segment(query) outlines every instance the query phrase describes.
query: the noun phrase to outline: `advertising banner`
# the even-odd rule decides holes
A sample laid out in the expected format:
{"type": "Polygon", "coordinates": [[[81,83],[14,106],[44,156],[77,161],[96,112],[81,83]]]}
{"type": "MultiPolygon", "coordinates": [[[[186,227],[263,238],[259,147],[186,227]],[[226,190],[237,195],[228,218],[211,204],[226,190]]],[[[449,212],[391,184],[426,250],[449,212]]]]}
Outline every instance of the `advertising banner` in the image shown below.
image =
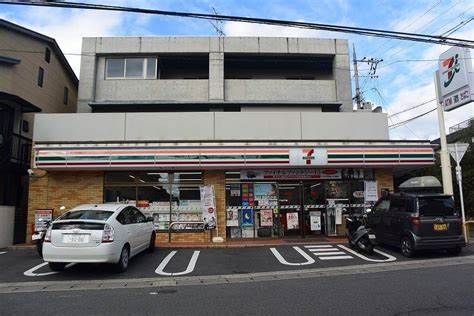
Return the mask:
{"type": "Polygon", "coordinates": [[[250,209],[242,209],[242,227],[246,227],[253,226],[253,209],[249,208],[250,209]]]}
{"type": "Polygon", "coordinates": [[[273,226],[273,212],[271,209],[267,209],[265,210],[261,210],[260,213],[260,226],[265,227],[269,227],[273,226]]]}
{"type": "Polygon", "coordinates": [[[239,225],[238,210],[228,210],[227,213],[227,221],[226,226],[231,227],[238,227],[239,225]]]}
{"type": "Polygon", "coordinates": [[[35,223],[34,230],[37,231],[41,231],[46,230],[47,224],[51,222],[53,218],[53,210],[51,209],[38,209],[34,211],[35,217],[35,223]]]}
{"type": "Polygon", "coordinates": [[[299,229],[299,224],[298,213],[296,212],[288,212],[290,213],[286,213],[287,229],[290,230],[295,229],[299,229]]]}
{"type": "Polygon", "coordinates": [[[301,168],[297,169],[274,169],[252,170],[241,170],[240,177],[243,180],[283,180],[326,179],[341,179],[342,177],[340,169],[326,168],[322,169],[306,168],[301,168]]]}
{"type": "Polygon", "coordinates": [[[377,183],[377,181],[364,181],[364,196],[365,202],[374,202],[378,200],[377,183]]]}
{"type": "Polygon", "coordinates": [[[200,194],[202,209],[202,220],[204,224],[204,229],[212,229],[216,228],[217,219],[216,218],[215,196],[214,191],[214,186],[210,185],[205,186],[200,186],[200,194]]]}
{"type": "Polygon", "coordinates": [[[310,212],[310,225],[311,231],[320,231],[321,229],[321,212],[319,211],[314,211],[310,212]]]}

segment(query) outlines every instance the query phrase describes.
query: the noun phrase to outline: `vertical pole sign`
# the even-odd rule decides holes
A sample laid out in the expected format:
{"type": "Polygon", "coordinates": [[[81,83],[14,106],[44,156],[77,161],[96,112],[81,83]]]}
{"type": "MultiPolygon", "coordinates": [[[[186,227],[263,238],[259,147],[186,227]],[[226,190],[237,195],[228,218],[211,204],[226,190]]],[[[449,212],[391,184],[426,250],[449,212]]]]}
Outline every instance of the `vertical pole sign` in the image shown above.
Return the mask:
{"type": "Polygon", "coordinates": [[[472,63],[470,57],[470,52],[469,48],[453,47],[440,55],[439,60],[439,69],[434,73],[438,112],[441,150],[440,153],[444,194],[453,195],[452,184],[452,178],[444,124],[444,111],[450,111],[471,102],[474,98],[473,95],[474,89],[473,80],[474,74],[472,68],[472,63]]]}
{"type": "Polygon", "coordinates": [[[465,143],[457,143],[453,144],[449,144],[448,147],[450,153],[456,162],[456,177],[458,181],[461,208],[462,220],[463,230],[466,243],[468,238],[467,235],[467,231],[465,221],[465,214],[463,197],[462,180],[462,172],[461,168],[460,163],[463,157],[469,146],[469,144],[465,143]]]}

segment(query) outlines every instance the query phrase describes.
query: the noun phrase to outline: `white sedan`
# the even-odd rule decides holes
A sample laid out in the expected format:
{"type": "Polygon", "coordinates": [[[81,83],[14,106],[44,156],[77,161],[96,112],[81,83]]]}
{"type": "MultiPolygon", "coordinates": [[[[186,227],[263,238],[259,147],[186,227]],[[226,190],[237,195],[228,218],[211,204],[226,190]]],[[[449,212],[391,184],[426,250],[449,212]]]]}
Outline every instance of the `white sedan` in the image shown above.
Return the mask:
{"type": "Polygon", "coordinates": [[[51,269],[55,271],[62,270],[67,263],[113,263],[119,272],[125,271],[128,267],[129,259],[144,250],[154,251],[156,235],[152,219],[147,217],[135,207],[127,204],[100,204],[98,205],[80,205],[70,210],[52,222],[44,237],[43,254],[44,261],[48,262],[51,269]]]}

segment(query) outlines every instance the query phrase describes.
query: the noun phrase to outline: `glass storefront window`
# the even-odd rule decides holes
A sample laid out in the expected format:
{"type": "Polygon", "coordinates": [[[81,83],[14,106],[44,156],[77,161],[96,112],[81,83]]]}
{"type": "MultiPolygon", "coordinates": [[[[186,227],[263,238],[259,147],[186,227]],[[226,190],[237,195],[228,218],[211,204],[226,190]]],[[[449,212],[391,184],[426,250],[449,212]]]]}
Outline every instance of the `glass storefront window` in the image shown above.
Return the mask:
{"type": "MultiPolygon", "coordinates": [[[[127,172],[105,172],[104,195],[104,202],[115,202],[131,204],[135,205],[148,216],[153,216],[156,230],[163,231],[169,231],[170,225],[174,222],[202,222],[201,216],[202,212],[200,197],[200,187],[203,181],[201,172],[177,172],[171,173],[151,171],[131,171],[127,172]]],[[[179,229],[179,224],[174,229],[179,229]]]]}

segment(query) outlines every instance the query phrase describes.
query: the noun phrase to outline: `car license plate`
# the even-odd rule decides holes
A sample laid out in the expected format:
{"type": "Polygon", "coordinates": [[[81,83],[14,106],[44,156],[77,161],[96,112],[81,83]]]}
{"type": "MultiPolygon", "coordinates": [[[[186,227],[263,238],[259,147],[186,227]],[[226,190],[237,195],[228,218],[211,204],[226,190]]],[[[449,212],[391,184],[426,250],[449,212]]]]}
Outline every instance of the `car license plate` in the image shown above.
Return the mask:
{"type": "Polygon", "coordinates": [[[448,227],[447,228],[447,224],[433,224],[433,227],[435,231],[446,231],[448,227]]]}
{"type": "Polygon", "coordinates": [[[63,243],[87,243],[89,240],[88,235],[84,234],[63,234],[63,243]]]}
{"type": "Polygon", "coordinates": [[[371,240],[376,239],[376,238],[375,234],[369,234],[369,239],[371,240]]]}

